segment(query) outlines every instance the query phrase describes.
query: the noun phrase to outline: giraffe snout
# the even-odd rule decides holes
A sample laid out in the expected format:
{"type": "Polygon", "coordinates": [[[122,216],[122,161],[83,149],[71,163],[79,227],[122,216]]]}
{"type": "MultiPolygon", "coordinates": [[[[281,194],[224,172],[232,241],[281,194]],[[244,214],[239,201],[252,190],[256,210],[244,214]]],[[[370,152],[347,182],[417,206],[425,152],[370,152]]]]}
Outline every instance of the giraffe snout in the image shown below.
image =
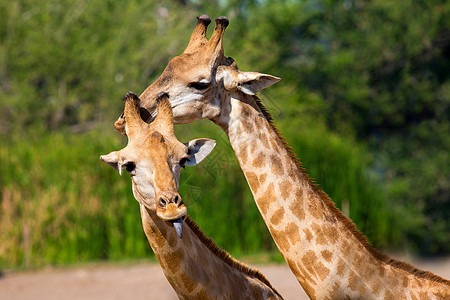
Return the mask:
{"type": "Polygon", "coordinates": [[[159,195],[157,203],[157,214],[162,220],[169,221],[173,221],[182,217],[186,215],[187,209],[182,200],[181,196],[177,193],[166,193],[163,195],[159,195]]]}
{"type": "Polygon", "coordinates": [[[159,197],[158,204],[161,208],[165,209],[168,205],[173,204],[178,207],[179,207],[184,204],[181,197],[178,193],[172,193],[170,194],[166,194],[159,197]]]}

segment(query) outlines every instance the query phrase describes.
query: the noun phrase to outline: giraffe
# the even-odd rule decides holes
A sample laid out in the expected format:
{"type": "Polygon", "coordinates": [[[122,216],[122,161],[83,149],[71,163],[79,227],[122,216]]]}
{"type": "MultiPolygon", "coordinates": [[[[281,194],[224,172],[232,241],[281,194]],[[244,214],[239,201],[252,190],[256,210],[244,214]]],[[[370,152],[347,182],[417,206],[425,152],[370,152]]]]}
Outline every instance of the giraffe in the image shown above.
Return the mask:
{"type": "MultiPolygon", "coordinates": [[[[365,236],[360,233],[352,221],[343,215],[325,193],[312,182],[304,171],[300,163],[274,125],[270,115],[256,95],[258,91],[278,82],[280,78],[261,73],[240,71],[233,59],[224,56],[222,42],[224,32],[229,23],[227,18],[219,16],[210,40],[206,38],[207,27],[210,23],[209,16],[201,15],[188,44],[183,54],[172,59],[159,78],[142,93],[141,116],[149,122],[156,114],[152,98],[159,89],[170,93],[175,123],[184,124],[200,119],[209,119],[222,128],[227,135],[250,188],[257,206],[278,248],[299,282],[310,298],[315,299],[450,299],[450,281],[428,272],[420,270],[409,264],[395,260],[379,252],[370,246],[365,236]]],[[[120,117],[115,124],[116,130],[123,133],[124,119],[120,117]]]]}
{"type": "Polygon", "coordinates": [[[178,192],[178,182],[181,168],[185,165],[192,166],[204,159],[213,149],[215,142],[207,139],[196,139],[185,145],[178,141],[173,131],[172,111],[167,95],[161,92],[158,98],[158,116],[150,125],[143,122],[139,115],[139,99],[134,93],[128,92],[124,98],[125,106],[126,130],[129,142],[125,149],[101,156],[102,160],[120,172],[123,167],[130,173],[133,185],[133,193],[139,204],[144,232],[168,280],[180,299],[282,299],[281,295],[274,289],[264,275],[258,271],[234,259],[230,255],[215,244],[212,239],[208,238],[186,213],[186,208],[178,192]],[[184,231],[182,226],[173,228],[169,221],[179,220],[186,225],[184,231]]]}

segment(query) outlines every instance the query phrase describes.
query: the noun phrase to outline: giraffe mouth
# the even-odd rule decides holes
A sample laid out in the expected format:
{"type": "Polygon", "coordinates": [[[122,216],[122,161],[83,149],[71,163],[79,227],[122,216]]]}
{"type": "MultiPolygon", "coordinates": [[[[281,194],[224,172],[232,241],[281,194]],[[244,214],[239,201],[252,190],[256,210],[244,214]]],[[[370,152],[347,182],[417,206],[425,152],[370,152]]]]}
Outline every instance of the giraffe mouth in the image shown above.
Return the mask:
{"type": "Polygon", "coordinates": [[[173,225],[177,234],[177,236],[181,239],[183,236],[183,217],[181,217],[175,220],[171,221],[170,221],[173,225]]]}

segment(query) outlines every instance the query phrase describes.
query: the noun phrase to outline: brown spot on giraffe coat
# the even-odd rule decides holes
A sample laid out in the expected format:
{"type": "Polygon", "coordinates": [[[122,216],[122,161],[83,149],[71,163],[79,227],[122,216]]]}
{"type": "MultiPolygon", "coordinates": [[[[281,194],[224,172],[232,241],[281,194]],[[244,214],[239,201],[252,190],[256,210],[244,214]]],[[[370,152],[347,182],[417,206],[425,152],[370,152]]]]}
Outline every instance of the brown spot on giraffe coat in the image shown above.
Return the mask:
{"type": "Polygon", "coordinates": [[[241,145],[239,149],[239,156],[238,156],[240,159],[243,165],[245,165],[247,161],[247,145],[243,144],[245,145],[241,145]]]}
{"type": "Polygon", "coordinates": [[[263,132],[259,134],[259,140],[266,149],[269,148],[269,145],[266,133],[263,132]]]}
{"type": "Polygon", "coordinates": [[[378,295],[380,292],[381,282],[380,280],[376,280],[373,285],[372,289],[372,293],[375,295],[378,295]]]}
{"type": "Polygon", "coordinates": [[[286,259],[286,261],[289,267],[292,271],[294,274],[294,275],[298,276],[302,274],[301,273],[296,263],[290,259],[286,259]]]}
{"type": "Polygon", "coordinates": [[[280,147],[277,140],[273,138],[271,138],[269,139],[272,149],[278,152],[279,152],[280,148],[280,147]]]}
{"type": "Polygon", "coordinates": [[[295,193],[295,198],[292,202],[289,207],[290,211],[296,216],[298,220],[303,220],[305,217],[306,216],[303,208],[303,200],[301,197],[303,193],[301,190],[302,189],[297,189],[295,193]]]}
{"type": "Polygon", "coordinates": [[[260,168],[265,165],[265,157],[264,153],[260,152],[254,160],[253,159],[252,165],[253,167],[260,168]]]}
{"type": "MultiPolygon", "coordinates": [[[[322,217],[323,205],[321,206],[316,202],[310,202],[307,207],[308,207],[308,211],[311,216],[316,219],[318,219],[322,217]]],[[[313,199],[314,197],[314,195],[312,191],[309,191],[308,194],[308,198],[313,199]]],[[[323,203],[319,200],[320,202],[318,203],[323,203]]]]}
{"type": "Polygon", "coordinates": [[[358,277],[356,273],[355,273],[352,269],[349,274],[348,283],[349,286],[351,290],[356,291],[357,289],[358,281],[358,277]]]}
{"type": "Polygon", "coordinates": [[[274,240],[280,249],[284,251],[289,251],[290,247],[289,241],[287,236],[284,231],[279,231],[275,229],[270,225],[269,228],[274,239],[274,240]]]}
{"type": "Polygon", "coordinates": [[[298,226],[294,223],[292,223],[292,222],[288,224],[285,229],[285,233],[288,237],[290,241],[293,245],[297,243],[300,239],[300,235],[298,226]]]}
{"type": "Polygon", "coordinates": [[[325,226],[324,230],[325,234],[327,237],[328,241],[332,244],[334,244],[338,242],[339,238],[339,233],[336,227],[331,225],[329,226],[325,226]]]}
{"type": "Polygon", "coordinates": [[[345,271],[345,263],[343,259],[341,258],[340,257],[337,268],[337,273],[339,276],[343,276],[345,271]]]}
{"type": "Polygon", "coordinates": [[[259,186],[260,188],[260,184],[258,178],[258,177],[255,173],[251,172],[247,172],[246,175],[248,182],[251,188],[255,190],[258,190],[259,186]]]}
{"type": "Polygon", "coordinates": [[[314,271],[313,266],[316,261],[317,258],[314,252],[310,250],[306,254],[305,253],[301,259],[301,261],[304,267],[311,275],[314,275],[315,272],[314,271]]]}
{"type": "Polygon", "coordinates": [[[283,207],[281,207],[275,211],[271,218],[271,223],[274,225],[278,225],[280,223],[284,216],[284,213],[285,211],[283,207]]]}
{"type": "Polygon", "coordinates": [[[265,181],[267,177],[267,174],[260,174],[259,177],[260,184],[264,184],[265,181]]]}
{"type": "Polygon", "coordinates": [[[283,175],[284,171],[283,170],[283,165],[281,159],[276,155],[271,155],[270,158],[270,165],[272,172],[276,175],[283,175]]]}
{"type": "Polygon", "coordinates": [[[315,267],[318,277],[323,281],[329,275],[330,271],[321,261],[317,262],[316,269],[315,267]]]}
{"type": "Polygon", "coordinates": [[[313,238],[313,236],[311,232],[308,228],[307,228],[303,230],[306,236],[306,240],[310,243],[313,238]]]}
{"type": "Polygon", "coordinates": [[[289,198],[290,195],[293,187],[292,183],[288,180],[284,180],[279,184],[279,188],[282,198],[285,199],[289,198]]]}
{"type": "Polygon", "coordinates": [[[271,203],[275,201],[276,201],[276,196],[274,187],[273,183],[270,183],[267,189],[264,193],[262,197],[258,199],[258,203],[262,213],[264,214],[262,215],[267,215],[268,210],[271,203]]]}
{"type": "Polygon", "coordinates": [[[255,154],[257,148],[257,144],[258,143],[254,142],[250,144],[250,152],[251,154],[255,154]]]}
{"type": "Polygon", "coordinates": [[[334,254],[330,251],[328,250],[325,250],[321,251],[322,256],[325,260],[327,262],[331,262],[333,255],[334,254]]]}

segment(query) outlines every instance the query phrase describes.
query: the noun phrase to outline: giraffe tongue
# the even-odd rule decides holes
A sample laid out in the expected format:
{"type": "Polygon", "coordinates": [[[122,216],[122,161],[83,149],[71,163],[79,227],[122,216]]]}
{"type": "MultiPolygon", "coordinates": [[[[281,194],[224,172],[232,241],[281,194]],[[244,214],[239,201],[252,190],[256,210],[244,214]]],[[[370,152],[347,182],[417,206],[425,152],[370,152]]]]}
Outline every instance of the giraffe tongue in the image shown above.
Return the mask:
{"type": "Polygon", "coordinates": [[[172,221],[173,224],[175,228],[177,234],[179,238],[182,238],[183,236],[183,222],[182,218],[172,221]]]}

